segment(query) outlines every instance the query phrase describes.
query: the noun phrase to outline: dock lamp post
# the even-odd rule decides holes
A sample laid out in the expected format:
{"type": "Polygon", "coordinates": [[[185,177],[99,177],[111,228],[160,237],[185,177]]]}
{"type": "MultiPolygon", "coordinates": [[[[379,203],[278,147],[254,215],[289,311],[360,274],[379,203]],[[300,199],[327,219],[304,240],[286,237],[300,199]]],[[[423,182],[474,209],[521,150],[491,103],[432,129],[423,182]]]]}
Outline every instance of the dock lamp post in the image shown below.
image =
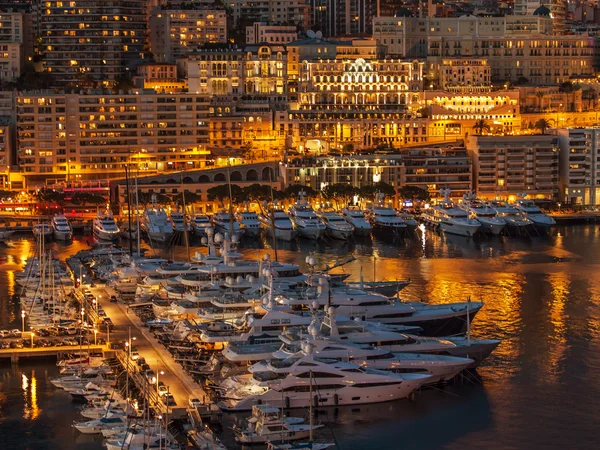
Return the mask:
{"type": "Polygon", "coordinates": [[[31,333],[31,347],[33,350],[34,346],[34,336],[35,334],[32,330],[31,333]]]}
{"type": "Polygon", "coordinates": [[[21,311],[22,327],[22,334],[24,334],[25,328],[25,311],[23,310],[21,311]]]}
{"type": "Polygon", "coordinates": [[[81,315],[80,334],[80,338],[79,342],[80,350],[80,359],[82,356],[82,350],[83,332],[83,326],[84,316],[85,312],[83,307],[82,307],[81,311],[81,315]]]}
{"type": "Polygon", "coordinates": [[[98,330],[96,329],[94,329],[94,344],[97,345],[97,338],[98,330]]]}

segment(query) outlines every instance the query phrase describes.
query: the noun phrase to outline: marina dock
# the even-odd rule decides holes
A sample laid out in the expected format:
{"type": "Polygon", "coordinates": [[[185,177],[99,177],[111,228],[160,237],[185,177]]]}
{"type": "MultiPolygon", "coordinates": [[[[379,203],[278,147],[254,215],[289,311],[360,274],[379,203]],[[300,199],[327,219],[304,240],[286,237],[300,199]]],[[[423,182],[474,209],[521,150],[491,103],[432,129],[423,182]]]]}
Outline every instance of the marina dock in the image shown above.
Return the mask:
{"type": "MultiPolygon", "coordinates": [[[[0,350],[0,361],[9,359],[13,363],[18,363],[20,359],[41,358],[55,358],[58,360],[65,358],[70,354],[77,353],[81,351],[88,352],[92,355],[106,355],[108,348],[102,345],[86,345],[82,347],[78,346],[61,346],[42,348],[1,349],[0,350]]],[[[24,335],[28,335],[27,331],[24,335]]]]}

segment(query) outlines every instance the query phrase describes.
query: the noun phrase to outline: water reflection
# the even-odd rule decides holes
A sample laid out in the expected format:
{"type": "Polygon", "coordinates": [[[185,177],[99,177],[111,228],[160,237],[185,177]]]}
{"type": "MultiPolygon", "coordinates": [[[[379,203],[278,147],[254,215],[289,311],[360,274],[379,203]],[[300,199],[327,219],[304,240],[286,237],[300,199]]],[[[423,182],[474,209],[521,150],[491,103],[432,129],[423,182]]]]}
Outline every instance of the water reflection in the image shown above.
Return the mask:
{"type": "Polygon", "coordinates": [[[41,411],[38,405],[37,380],[35,376],[35,372],[31,372],[31,380],[23,373],[22,376],[22,382],[21,387],[23,391],[23,397],[24,401],[23,406],[23,419],[32,421],[37,419],[40,415],[41,411]]]}

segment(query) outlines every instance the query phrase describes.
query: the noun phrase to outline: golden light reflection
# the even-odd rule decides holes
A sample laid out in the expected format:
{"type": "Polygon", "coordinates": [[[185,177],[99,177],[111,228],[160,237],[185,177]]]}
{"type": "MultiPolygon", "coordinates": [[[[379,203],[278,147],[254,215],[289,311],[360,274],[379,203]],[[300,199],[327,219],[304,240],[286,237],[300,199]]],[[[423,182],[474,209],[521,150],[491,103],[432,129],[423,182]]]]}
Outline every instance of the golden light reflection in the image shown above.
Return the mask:
{"type": "Polygon", "coordinates": [[[549,303],[549,317],[553,330],[549,333],[549,337],[553,342],[547,351],[548,359],[548,366],[545,371],[545,378],[546,382],[554,383],[559,382],[559,378],[561,371],[563,357],[568,346],[566,342],[565,309],[565,305],[570,289],[570,277],[564,272],[548,274],[548,281],[551,287],[551,297],[549,303]]]}
{"type": "Polygon", "coordinates": [[[24,402],[23,413],[23,418],[27,420],[35,420],[40,416],[41,410],[38,405],[37,388],[37,380],[34,373],[32,373],[30,381],[25,374],[22,374],[22,386],[24,402]]]}

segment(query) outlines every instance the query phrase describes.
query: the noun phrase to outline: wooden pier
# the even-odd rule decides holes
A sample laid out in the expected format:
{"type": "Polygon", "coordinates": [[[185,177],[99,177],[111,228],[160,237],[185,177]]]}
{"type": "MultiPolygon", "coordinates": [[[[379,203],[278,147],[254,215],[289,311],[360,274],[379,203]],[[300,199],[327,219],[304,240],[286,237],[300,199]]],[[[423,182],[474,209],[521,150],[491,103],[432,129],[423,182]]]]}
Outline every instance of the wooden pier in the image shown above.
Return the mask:
{"type": "Polygon", "coordinates": [[[108,350],[107,346],[100,345],[78,346],[63,346],[40,348],[3,349],[0,349],[0,361],[5,361],[9,359],[11,363],[18,363],[21,359],[44,358],[53,358],[58,360],[65,358],[70,354],[84,352],[93,355],[104,355],[108,350]]]}

